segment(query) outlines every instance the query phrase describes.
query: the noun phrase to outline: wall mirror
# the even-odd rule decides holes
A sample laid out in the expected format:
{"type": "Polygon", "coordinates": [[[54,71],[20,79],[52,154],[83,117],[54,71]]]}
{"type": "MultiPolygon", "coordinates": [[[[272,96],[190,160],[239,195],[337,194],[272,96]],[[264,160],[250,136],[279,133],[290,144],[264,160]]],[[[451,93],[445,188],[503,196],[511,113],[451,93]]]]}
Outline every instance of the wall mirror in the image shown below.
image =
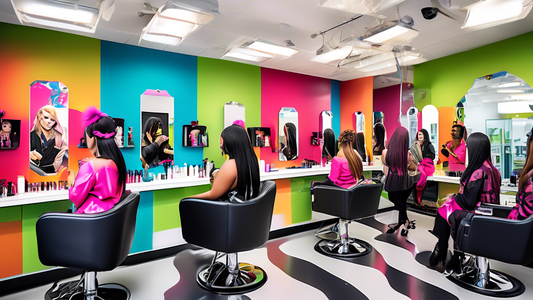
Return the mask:
{"type": "Polygon", "coordinates": [[[367,161],[365,135],[365,121],[363,112],[359,111],[353,114],[352,119],[353,127],[357,135],[357,145],[354,145],[359,154],[364,162],[367,161]]]}
{"type": "Polygon", "coordinates": [[[407,128],[409,133],[409,138],[410,144],[414,143],[417,139],[418,125],[418,110],[415,106],[411,106],[408,110],[407,114],[408,126],[407,128]]]}
{"type": "Polygon", "coordinates": [[[439,137],[438,133],[439,127],[439,113],[437,108],[433,105],[426,105],[422,110],[422,128],[427,130],[429,134],[430,141],[434,146],[437,150],[439,147],[439,137]]]}
{"type": "Polygon", "coordinates": [[[298,120],[298,112],[294,108],[288,107],[282,107],[279,112],[278,137],[278,151],[279,149],[278,157],[280,161],[285,161],[294,160],[298,158],[299,150],[299,143],[298,120]]]}
{"type": "Polygon", "coordinates": [[[462,100],[464,107],[464,123],[467,129],[467,133],[480,132],[486,133],[491,142],[491,155],[493,163],[500,171],[502,178],[509,178],[513,173],[518,174],[524,166],[527,143],[526,135],[531,129],[533,125],[533,120],[528,118],[533,116],[533,89],[522,79],[507,72],[500,72],[475,79],[474,83],[462,100]]]}
{"type": "Polygon", "coordinates": [[[174,150],[173,152],[174,120],[174,98],[169,95],[167,91],[155,90],[146,90],[141,96],[141,147],[140,158],[144,169],[157,167],[165,162],[170,162],[173,158],[174,150]]]}
{"type": "Polygon", "coordinates": [[[245,107],[243,104],[233,101],[229,101],[231,102],[227,102],[224,106],[224,128],[225,128],[231,125],[237,120],[241,120],[245,123],[245,107]]]}
{"type": "Polygon", "coordinates": [[[385,148],[387,139],[386,138],[386,130],[384,124],[384,113],[380,111],[373,112],[373,124],[372,147],[372,151],[374,159],[374,162],[376,162],[376,156],[381,156],[382,152],[385,148]]]}
{"type": "Polygon", "coordinates": [[[319,116],[319,130],[323,143],[321,143],[322,151],[322,157],[325,157],[329,159],[333,158],[336,154],[336,139],[335,134],[332,128],[333,117],[333,113],[330,111],[322,111],[319,116]]]}
{"type": "Polygon", "coordinates": [[[69,90],[63,83],[56,81],[42,81],[38,80],[33,82],[30,87],[30,170],[41,176],[52,176],[62,172],[68,169],[68,134],[69,116],[68,112],[69,108],[69,90]]]}

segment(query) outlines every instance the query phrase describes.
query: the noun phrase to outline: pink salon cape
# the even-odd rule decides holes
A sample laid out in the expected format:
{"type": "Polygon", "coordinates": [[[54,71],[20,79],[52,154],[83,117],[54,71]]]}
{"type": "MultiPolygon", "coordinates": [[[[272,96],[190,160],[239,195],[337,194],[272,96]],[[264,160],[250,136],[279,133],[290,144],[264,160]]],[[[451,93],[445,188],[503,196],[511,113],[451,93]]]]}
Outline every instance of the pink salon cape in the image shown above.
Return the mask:
{"type": "MultiPolygon", "coordinates": [[[[464,171],[465,169],[466,153],[466,144],[464,140],[463,141],[462,139],[460,144],[454,151],[458,158],[456,158],[452,155],[450,153],[448,157],[449,165],[449,170],[452,171],[464,171]]],[[[447,143],[448,148],[451,148],[451,144],[452,140],[447,143]]]]}
{"type": "Polygon", "coordinates": [[[122,192],[122,186],[118,186],[118,170],[114,162],[109,159],[90,159],[82,161],[79,171],[76,177],[74,185],[69,190],[69,198],[77,208],[76,213],[83,214],[99,213],[111,209],[115,204],[119,202],[122,192]]]}

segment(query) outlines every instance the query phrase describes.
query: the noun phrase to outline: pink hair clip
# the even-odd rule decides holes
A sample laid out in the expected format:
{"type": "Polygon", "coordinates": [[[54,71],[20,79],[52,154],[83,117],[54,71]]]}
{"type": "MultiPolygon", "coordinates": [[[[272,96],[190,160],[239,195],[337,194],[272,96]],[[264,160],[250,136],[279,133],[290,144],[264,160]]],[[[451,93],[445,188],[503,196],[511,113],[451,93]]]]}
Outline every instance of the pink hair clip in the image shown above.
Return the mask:
{"type": "Polygon", "coordinates": [[[112,132],[104,134],[99,131],[93,131],[93,134],[98,137],[106,139],[113,137],[115,134],[115,132],[112,132]]]}

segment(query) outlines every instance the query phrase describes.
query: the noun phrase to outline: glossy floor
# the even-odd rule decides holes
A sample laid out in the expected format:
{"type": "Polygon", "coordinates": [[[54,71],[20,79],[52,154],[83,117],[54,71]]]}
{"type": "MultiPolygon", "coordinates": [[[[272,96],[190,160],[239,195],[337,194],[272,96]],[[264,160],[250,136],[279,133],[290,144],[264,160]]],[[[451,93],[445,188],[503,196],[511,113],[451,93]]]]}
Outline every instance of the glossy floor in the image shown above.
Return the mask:
{"type": "MultiPolygon", "coordinates": [[[[239,260],[260,266],[268,273],[268,280],[264,286],[257,290],[243,295],[233,296],[223,296],[207,293],[196,284],[196,271],[209,262],[213,253],[202,249],[189,249],[181,251],[176,256],[134,266],[124,267],[98,275],[100,283],[115,282],[127,286],[132,293],[132,299],[152,299],[179,300],[202,299],[389,299],[495,299],[491,297],[482,296],[458,287],[441,274],[426,267],[415,259],[418,253],[432,250],[436,240],[427,230],[433,226],[433,218],[425,215],[409,212],[410,219],[416,219],[417,228],[410,231],[407,238],[398,234],[388,235],[382,234],[386,224],[394,222],[397,214],[393,212],[386,212],[360,222],[353,222],[350,226],[351,235],[366,241],[373,246],[372,253],[361,258],[347,259],[338,259],[324,256],[315,251],[314,247],[318,240],[312,231],[302,233],[270,241],[263,248],[239,254],[239,260]]],[[[491,261],[491,268],[505,272],[521,280],[527,287],[522,295],[510,299],[533,299],[533,269],[520,266],[491,261]]],[[[6,300],[42,299],[49,285],[2,297],[6,300]]]]}

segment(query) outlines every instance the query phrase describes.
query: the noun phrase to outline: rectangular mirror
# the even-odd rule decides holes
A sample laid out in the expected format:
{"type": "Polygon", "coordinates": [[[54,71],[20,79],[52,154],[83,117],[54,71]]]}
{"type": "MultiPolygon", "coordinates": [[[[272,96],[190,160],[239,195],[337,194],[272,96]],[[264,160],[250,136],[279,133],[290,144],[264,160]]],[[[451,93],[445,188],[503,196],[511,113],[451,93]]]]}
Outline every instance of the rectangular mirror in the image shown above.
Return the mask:
{"type": "Polygon", "coordinates": [[[174,124],[174,98],[169,95],[167,91],[155,90],[146,90],[141,96],[141,151],[140,156],[143,168],[147,169],[156,167],[165,162],[173,160],[174,151],[173,148],[174,124]]]}
{"type": "Polygon", "coordinates": [[[322,158],[326,158],[329,160],[335,156],[337,152],[336,145],[337,145],[336,140],[335,134],[332,128],[333,117],[333,113],[330,111],[321,111],[319,118],[319,129],[322,136],[322,140],[321,147],[322,158]]]}
{"type": "Polygon", "coordinates": [[[278,157],[280,161],[285,161],[294,160],[298,158],[299,149],[298,116],[298,112],[294,108],[288,107],[283,107],[279,112],[278,137],[278,151],[279,149],[278,157]]]}
{"type": "Polygon", "coordinates": [[[69,99],[69,90],[65,85],[57,81],[42,81],[38,80],[33,82],[30,87],[30,170],[41,176],[52,176],[56,175],[64,170],[68,169],[68,133],[69,115],[68,111],[69,99]]]}
{"type": "Polygon", "coordinates": [[[438,133],[439,127],[438,120],[439,122],[439,113],[437,108],[433,105],[426,105],[422,110],[422,127],[428,131],[430,138],[430,142],[434,145],[439,145],[439,137],[438,133]]]}
{"type": "Polygon", "coordinates": [[[357,135],[357,146],[356,144],[354,148],[356,148],[357,151],[361,157],[363,162],[367,161],[365,135],[365,121],[363,112],[359,111],[353,114],[352,119],[352,125],[357,135]]]}
{"type": "Polygon", "coordinates": [[[224,128],[225,128],[231,125],[237,120],[241,120],[245,123],[245,107],[243,104],[233,101],[229,101],[231,102],[227,102],[224,106],[224,128]]]}

